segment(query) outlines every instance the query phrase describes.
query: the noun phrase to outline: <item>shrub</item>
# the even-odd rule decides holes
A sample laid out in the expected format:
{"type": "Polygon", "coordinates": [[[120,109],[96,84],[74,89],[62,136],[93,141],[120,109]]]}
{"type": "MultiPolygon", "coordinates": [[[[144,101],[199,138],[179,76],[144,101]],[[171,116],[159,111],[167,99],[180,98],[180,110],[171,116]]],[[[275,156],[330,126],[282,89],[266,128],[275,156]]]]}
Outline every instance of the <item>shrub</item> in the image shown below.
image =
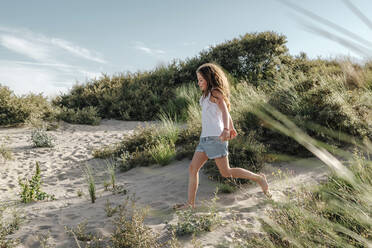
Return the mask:
{"type": "Polygon", "coordinates": [[[41,190],[42,181],[41,180],[41,173],[40,169],[39,162],[36,162],[36,168],[35,173],[32,177],[31,179],[27,179],[24,181],[20,179],[19,180],[19,184],[21,188],[20,196],[23,203],[28,203],[33,201],[49,199],[51,200],[55,200],[55,199],[54,195],[50,195],[42,191],[41,190]]]}
{"type": "Polygon", "coordinates": [[[112,76],[104,75],[98,79],[93,79],[81,85],[75,85],[69,93],[61,95],[53,100],[54,105],[71,109],[80,109],[92,106],[96,107],[100,117],[128,120],[154,120],[162,111],[179,116],[180,121],[186,119],[188,99],[179,94],[178,87],[196,81],[195,71],[202,64],[208,62],[214,62],[219,64],[229,72],[235,78],[239,80],[244,79],[255,85],[268,81],[272,82],[287,67],[281,60],[290,60],[287,52],[285,36],[269,32],[247,34],[215,46],[201,52],[195,57],[181,61],[172,61],[168,66],[160,66],[151,71],[121,74],[112,76]]]}
{"type": "Polygon", "coordinates": [[[0,125],[14,125],[24,123],[31,114],[30,109],[27,108],[27,104],[20,99],[22,98],[17,97],[8,87],[0,85],[0,125]]]}
{"type": "Polygon", "coordinates": [[[55,140],[55,138],[47,133],[45,130],[40,129],[36,129],[31,132],[31,140],[33,144],[33,146],[38,147],[53,147],[54,145],[53,140],[55,140]]]}
{"type": "Polygon", "coordinates": [[[98,115],[98,111],[97,111],[96,107],[90,106],[79,109],[69,109],[65,107],[62,108],[60,114],[59,113],[59,118],[67,122],[77,124],[100,125],[99,124],[101,119],[98,115]]]}
{"type": "Polygon", "coordinates": [[[58,113],[58,110],[52,107],[51,103],[49,103],[47,99],[40,94],[31,94],[19,97],[14,94],[8,87],[0,85],[0,125],[13,125],[22,124],[27,122],[44,121],[48,122],[55,121],[58,113]]]}

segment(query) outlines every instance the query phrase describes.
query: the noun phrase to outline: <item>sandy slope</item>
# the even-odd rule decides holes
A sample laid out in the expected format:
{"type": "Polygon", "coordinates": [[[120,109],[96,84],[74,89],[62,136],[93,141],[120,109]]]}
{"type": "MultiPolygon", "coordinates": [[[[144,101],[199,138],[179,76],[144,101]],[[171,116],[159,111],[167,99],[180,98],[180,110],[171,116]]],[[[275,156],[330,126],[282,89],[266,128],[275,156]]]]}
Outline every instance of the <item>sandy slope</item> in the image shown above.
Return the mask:
{"type": "MultiPolygon", "coordinates": [[[[18,183],[18,178],[30,177],[34,173],[35,161],[39,161],[42,170],[43,190],[56,196],[57,200],[32,203],[28,204],[19,204],[15,207],[24,213],[27,219],[20,229],[10,237],[20,239],[21,243],[20,247],[38,247],[41,245],[35,240],[38,234],[50,232],[51,238],[51,243],[57,247],[75,247],[74,241],[65,231],[64,226],[74,227],[79,223],[87,221],[87,231],[109,236],[113,229],[112,221],[114,217],[107,217],[104,208],[107,201],[111,202],[113,206],[122,204],[127,196],[123,194],[114,194],[109,191],[104,191],[103,181],[109,179],[106,170],[105,161],[100,159],[93,159],[91,150],[106,144],[112,144],[120,140],[124,133],[131,133],[137,125],[145,125],[140,122],[128,122],[109,120],[103,120],[100,126],[74,125],[63,123],[58,130],[49,132],[56,137],[56,146],[52,148],[32,148],[29,140],[31,129],[23,128],[14,128],[0,129],[0,138],[9,137],[8,146],[12,148],[14,161],[0,161],[0,204],[11,203],[20,199],[17,195],[20,190],[18,183]],[[95,204],[91,204],[88,196],[86,183],[81,170],[86,163],[92,166],[96,178],[98,199],[95,204]],[[85,194],[81,197],[77,196],[77,190],[82,190],[85,194]]],[[[165,221],[173,223],[176,219],[175,213],[171,208],[174,203],[185,201],[187,196],[188,168],[189,159],[175,161],[170,165],[163,167],[157,165],[133,169],[125,173],[117,173],[117,183],[129,191],[128,195],[135,194],[139,206],[148,206],[150,210],[146,223],[156,231],[160,233],[164,240],[168,237],[165,228],[165,221]]],[[[286,191],[292,191],[300,185],[315,183],[323,178],[327,170],[315,157],[296,161],[265,166],[264,171],[268,177],[274,200],[279,200],[283,198],[286,191]],[[280,178],[271,174],[279,169],[283,171],[289,170],[293,172],[288,178],[280,178]]],[[[265,208],[269,206],[259,187],[253,184],[244,186],[241,190],[233,194],[219,194],[218,209],[224,220],[236,219],[238,224],[257,233],[259,226],[257,218],[264,215],[265,208]]],[[[228,225],[218,228],[210,233],[201,235],[198,239],[204,247],[212,247],[224,240],[229,241],[234,234],[234,227],[228,225]]],[[[201,172],[197,202],[200,209],[203,200],[210,200],[214,194],[216,183],[210,180],[201,172]]],[[[180,239],[185,247],[192,247],[190,237],[180,239]]]]}

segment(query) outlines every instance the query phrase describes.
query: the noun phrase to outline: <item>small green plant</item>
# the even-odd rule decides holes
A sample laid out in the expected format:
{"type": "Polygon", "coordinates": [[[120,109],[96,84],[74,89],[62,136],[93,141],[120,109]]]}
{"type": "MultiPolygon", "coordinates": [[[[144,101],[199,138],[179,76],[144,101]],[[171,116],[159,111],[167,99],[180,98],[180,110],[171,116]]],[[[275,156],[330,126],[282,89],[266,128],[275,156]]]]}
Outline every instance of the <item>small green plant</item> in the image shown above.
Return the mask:
{"type": "Polygon", "coordinates": [[[83,195],[83,191],[80,189],[77,190],[77,195],[78,197],[82,197],[83,195]]]}
{"type": "Polygon", "coordinates": [[[109,181],[104,180],[103,184],[105,192],[106,191],[108,191],[108,189],[111,184],[109,181]]]}
{"type": "Polygon", "coordinates": [[[161,247],[158,241],[159,235],[153,232],[151,228],[145,225],[144,220],[147,214],[147,209],[138,209],[135,204],[135,201],[132,197],[131,202],[131,215],[129,212],[128,201],[128,197],[124,204],[120,205],[118,215],[114,221],[114,227],[115,229],[111,237],[111,242],[114,248],[127,247],[146,248],[150,247],[155,248],[159,248],[161,247]]]}
{"type": "Polygon", "coordinates": [[[169,164],[175,156],[176,154],[174,143],[170,143],[168,142],[164,139],[160,140],[155,146],[152,147],[150,151],[149,151],[152,157],[156,162],[157,163],[164,166],[165,165],[169,164]]]}
{"type": "Polygon", "coordinates": [[[24,203],[28,203],[33,201],[49,199],[51,200],[55,200],[55,199],[54,195],[50,195],[42,191],[41,190],[42,181],[41,180],[41,174],[39,162],[36,162],[36,166],[35,173],[32,177],[31,179],[27,179],[24,181],[20,179],[19,180],[19,185],[21,186],[21,190],[20,194],[21,200],[24,203]]]}
{"type": "Polygon", "coordinates": [[[95,203],[96,197],[96,189],[94,176],[93,176],[91,167],[87,164],[83,170],[86,181],[88,185],[88,190],[90,197],[92,203],[95,203]]]}
{"type": "Polygon", "coordinates": [[[40,244],[40,247],[45,248],[52,248],[53,246],[49,243],[50,235],[50,231],[46,232],[48,233],[43,233],[39,234],[36,236],[36,240],[38,240],[40,244]]]}
{"type": "Polygon", "coordinates": [[[171,224],[167,224],[168,231],[174,231],[177,236],[181,236],[193,234],[198,234],[204,231],[211,231],[213,227],[221,223],[221,219],[217,212],[216,207],[216,202],[218,198],[217,196],[218,190],[216,190],[214,198],[213,197],[209,204],[207,214],[198,214],[190,208],[185,210],[177,211],[176,213],[179,221],[175,225],[171,224]]]}
{"type": "Polygon", "coordinates": [[[112,217],[118,210],[118,206],[114,207],[111,206],[111,202],[108,201],[110,200],[107,200],[105,206],[105,210],[107,217],[112,217]]]}
{"type": "Polygon", "coordinates": [[[47,133],[45,130],[41,129],[36,129],[32,131],[31,136],[31,140],[34,147],[53,147],[55,138],[47,133]]]}
{"type": "Polygon", "coordinates": [[[86,231],[87,221],[85,220],[77,225],[75,228],[70,228],[66,226],[65,227],[65,231],[75,238],[80,241],[90,241],[92,240],[94,235],[91,233],[87,233],[86,231]]]}

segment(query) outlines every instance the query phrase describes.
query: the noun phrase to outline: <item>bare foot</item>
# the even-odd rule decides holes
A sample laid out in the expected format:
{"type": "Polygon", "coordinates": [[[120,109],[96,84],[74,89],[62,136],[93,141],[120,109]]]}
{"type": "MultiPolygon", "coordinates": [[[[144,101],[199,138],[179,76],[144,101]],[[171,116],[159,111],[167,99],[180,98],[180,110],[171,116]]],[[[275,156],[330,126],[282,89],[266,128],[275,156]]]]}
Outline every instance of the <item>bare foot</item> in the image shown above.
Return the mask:
{"type": "Polygon", "coordinates": [[[272,196],[270,192],[269,193],[269,189],[266,177],[263,173],[258,174],[261,176],[261,180],[259,182],[260,185],[264,194],[269,198],[273,197],[272,196]]]}
{"type": "Polygon", "coordinates": [[[191,207],[192,208],[194,208],[191,204],[187,203],[177,203],[179,204],[175,204],[173,207],[174,210],[183,210],[187,209],[191,207]]]}

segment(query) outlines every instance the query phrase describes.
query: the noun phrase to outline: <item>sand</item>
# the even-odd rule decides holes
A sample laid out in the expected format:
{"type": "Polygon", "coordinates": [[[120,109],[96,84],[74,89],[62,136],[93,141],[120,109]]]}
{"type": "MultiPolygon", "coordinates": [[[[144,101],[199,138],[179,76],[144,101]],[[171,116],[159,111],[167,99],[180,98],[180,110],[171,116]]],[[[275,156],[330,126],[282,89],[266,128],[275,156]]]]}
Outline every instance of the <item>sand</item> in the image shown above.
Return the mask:
{"type": "MultiPolygon", "coordinates": [[[[131,134],[138,125],[147,125],[143,122],[128,122],[112,120],[103,120],[99,126],[77,125],[62,123],[57,130],[47,132],[55,137],[55,144],[54,148],[33,148],[30,141],[31,128],[0,128],[0,140],[7,138],[6,145],[12,149],[14,159],[10,161],[0,160],[0,205],[13,204],[13,208],[26,217],[19,230],[8,237],[20,239],[20,247],[41,247],[36,236],[50,232],[49,243],[54,247],[77,247],[73,238],[65,232],[65,226],[71,228],[84,221],[87,223],[86,231],[109,237],[113,230],[112,222],[115,216],[108,218],[104,209],[108,200],[114,207],[123,203],[127,197],[135,194],[138,207],[148,207],[149,211],[146,223],[165,240],[169,237],[165,222],[175,223],[177,217],[172,207],[176,203],[184,202],[187,197],[188,169],[189,159],[175,161],[164,167],[157,165],[136,168],[124,173],[118,170],[116,174],[117,185],[127,190],[127,194],[121,193],[115,194],[104,189],[103,182],[109,179],[106,169],[106,160],[92,158],[92,150],[108,144],[113,144],[121,140],[124,134],[131,134]],[[34,173],[36,160],[41,164],[42,190],[57,197],[55,201],[42,201],[26,204],[18,203],[20,188],[18,178],[30,178],[34,173]],[[81,169],[87,164],[92,167],[96,181],[97,199],[93,205],[90,201],[87,185],[81,169]],[[78,196],[79,189],[83,192],[83,196],[78,196]]],[[[211,232],[200,235],[197,239],[203,247],[213,247],[224,241],[231,241],[238,226],[248,228],[253,233],[258,233],[260,225],[257,219],[265,215],[265,209],[271,207],[258,185],[249,184],[232,194],[218,194],[217,209],[223,220],[236,219],[236,225],[226,224],[217,228],[211,232]]],[[[324,179],[327,173],[327,168],[316,157],[265,165],[263,171],[267,176],[274,200],[280,201],[285,199],[285,194],[307,184],[314,184],[324,179]],[[284,172],[285,176],[278,176],[278,169],[284,172]]],[[[217,184],[200,172],[200,184],[197,196],[197,211],[203,209],[203,202],[213,199],[217,184]]],[[[183,247],[193,247],[191,237],[180,238],[183,247]]]]}

